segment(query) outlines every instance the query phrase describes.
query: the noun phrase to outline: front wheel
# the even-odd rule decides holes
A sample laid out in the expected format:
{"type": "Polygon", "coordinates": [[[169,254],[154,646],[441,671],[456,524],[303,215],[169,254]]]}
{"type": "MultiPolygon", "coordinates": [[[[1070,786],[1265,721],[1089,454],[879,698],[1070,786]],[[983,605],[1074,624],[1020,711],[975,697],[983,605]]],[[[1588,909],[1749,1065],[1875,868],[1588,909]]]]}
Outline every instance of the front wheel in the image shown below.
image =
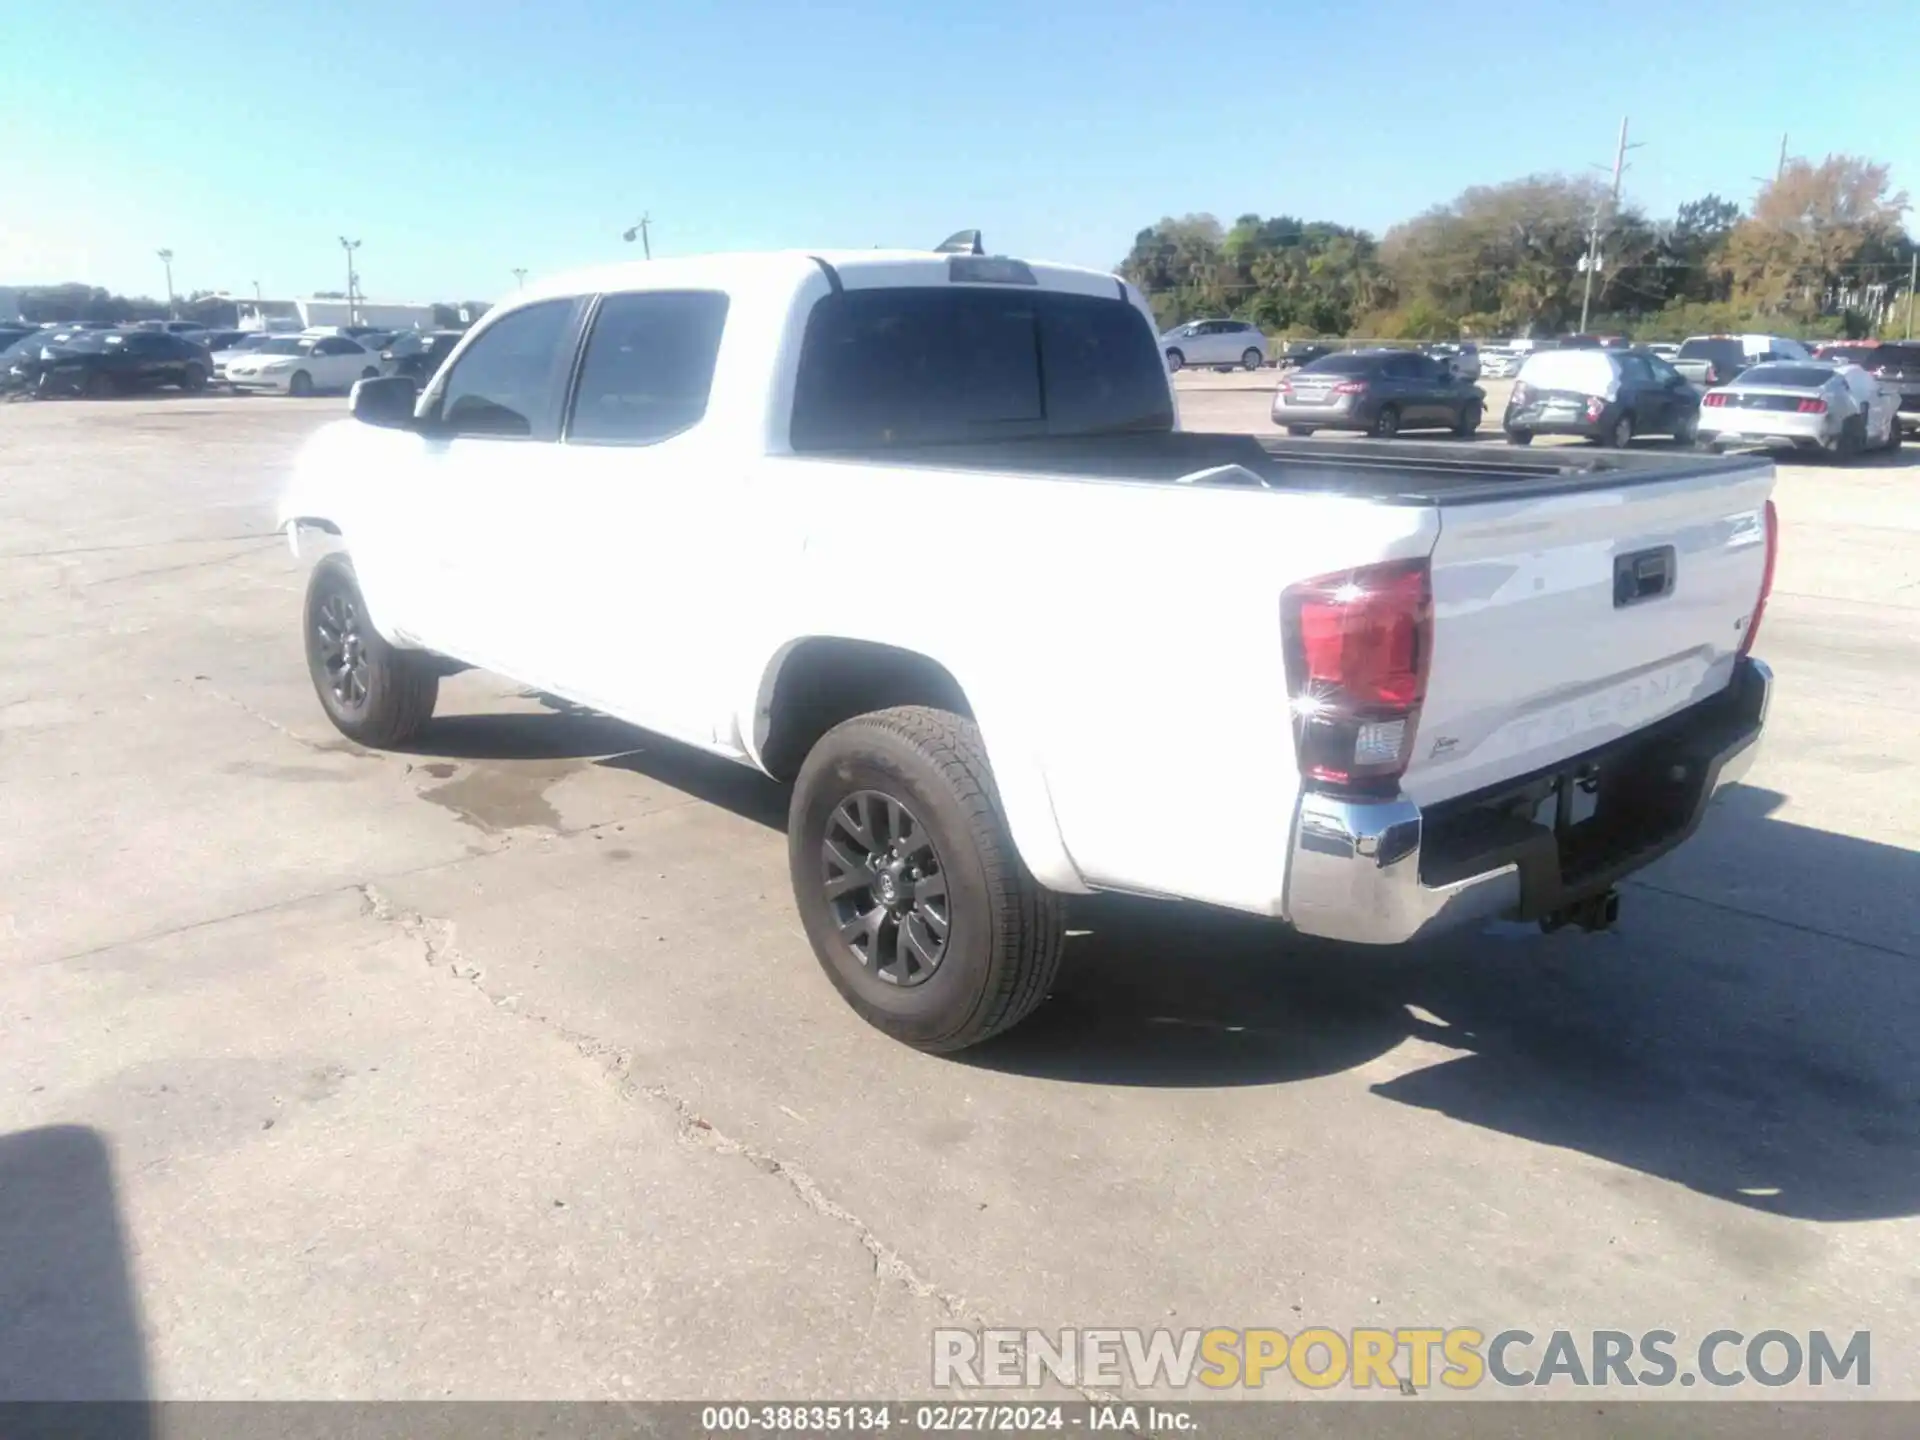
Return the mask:
{"type": "Polygon", "coordinates": [[[288,388],[288,393],[293,396],[303,398],[312,396],[314,388],[312,378],[308,372],[298,371],[291,376],[288,388]]]}
{"type": "Polygon", "coordinates": [[[1249,347],[1243,354],[1241,361],[1243,368],[1248,371],[1257,371],[1263,362],[1261,352],[1254,348],[1249,347]]]}
{"type": "Polygon", "coordinates": [[[899,1041],[929,1052],[951,1052],[976,1044],[1018,1023],[1042,1001],[1057,970],[1063,938],[1061,902],[1028,874],[1012,843],[978,729],[972,720],[947,711],[913,705],[858,716],[830,730],[808,754],[795,785],[789,820],[789,866],[796,902],[812,948],[834,986],[862,1018],[899,1041]]]}
{"type": "Polygon", "coordinates": [[[310,576],[304,609],[306,658],[316,693],[330,721],[347,738],[374,748],[393,748],[413,739],[430,721],[437,698],[438,673],[431,659],[419,653],[393,649],[373,628],[350,561],[343,553],[322,556],[310,576]]]}
{"type": "Polygon", "coordinates": [[[182,372],[178,383],[181,390],[187,393],[197,393],[206,389],[207,373],[204,368],[196,364],[188,364],[182,372]]]}
{"type": "Polygon", "coordinates": [[[1177,372],[1185,366],[1185,357],[1179,349],[1169,349],[1166,353],[1167,366],[1170,372],[1177,372]]]}
{"type": "Polygon", "coordinates": [[[1517,446],[1530,446],[1535,438],[1532,431],[1521,429],[1506,429],[1505,433],[1506,439],[1509,444],[1517,446]]]}

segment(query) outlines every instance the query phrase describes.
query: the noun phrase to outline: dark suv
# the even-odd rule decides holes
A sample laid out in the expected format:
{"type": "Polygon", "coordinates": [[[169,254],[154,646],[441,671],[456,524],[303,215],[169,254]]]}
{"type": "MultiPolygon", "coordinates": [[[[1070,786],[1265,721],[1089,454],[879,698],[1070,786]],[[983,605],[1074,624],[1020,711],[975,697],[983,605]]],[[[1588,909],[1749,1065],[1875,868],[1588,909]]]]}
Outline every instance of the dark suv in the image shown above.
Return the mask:
{"type": "Polygon", "coordinates": [[[1295,436],[1310,435],[1315,429],[1356,430],[1387,438],[1407,429],[1444,428],[1463,438],[1473,436],[1481,421],[1485,391],[1455,376],[1451,368],[1422,353],[1382,348],[1326,356],[1290,372],[1276,392],[1271,411],[1273,420],[1295,436]]]}
{"type": "Polygon", "coordinates": [[[1920,340],[1878,342],[1840,342],[1822,345],[1814,352],[1817,359],[1861,366],[1899,394],[1899,422],[1903,430],[1920,430],[1920,340]]]}

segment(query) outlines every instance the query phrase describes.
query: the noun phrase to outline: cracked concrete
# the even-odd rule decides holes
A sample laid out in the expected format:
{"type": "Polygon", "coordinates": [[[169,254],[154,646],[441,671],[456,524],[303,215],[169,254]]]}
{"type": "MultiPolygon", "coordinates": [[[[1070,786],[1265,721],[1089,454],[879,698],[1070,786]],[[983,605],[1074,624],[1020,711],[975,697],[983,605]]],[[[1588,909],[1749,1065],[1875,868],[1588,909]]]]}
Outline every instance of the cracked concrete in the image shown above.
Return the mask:
{"type": "MultiPolygon", "coordinates": [[[[1790,540],[1761,646],[1782,674],[1769,753],[1698,840],[1633,889],[1619,934],[1551,939],[1505,926],[1418,954],[1380,956],[1286,943],[1265,926],[1114,901],[1080,908],[1057,990],[1029,1027],[960,1061],[915,1055],[863,1028],[822,979],[790,909],[778,786],[481,674],[453,677],[418,754],[374,755],[335,736],[313,703],[296,640],[301,573],[278,544],[183,567],[173,562],[262,526],[294,444],[339,402],[9,406],[0,416],[0,590],[0,965],[0,1395],[610,1398],[925,1394],[936,1325],[1395,1325],[1872,1329],[1877,1393],[1910,1395],[1920,1207],[1916,831],[1910,804],[1920,631],[1889,599],[1909,582],[1920,511],[1896,470],[1787,470],[1779,499],[1790,540]],[[184,427],[166,436],[138,428],[160,410],[184,427]]],[[[1259,425],[1265,395],[1197,378],[1183,402],[1191,424],[1259,425]]]]}

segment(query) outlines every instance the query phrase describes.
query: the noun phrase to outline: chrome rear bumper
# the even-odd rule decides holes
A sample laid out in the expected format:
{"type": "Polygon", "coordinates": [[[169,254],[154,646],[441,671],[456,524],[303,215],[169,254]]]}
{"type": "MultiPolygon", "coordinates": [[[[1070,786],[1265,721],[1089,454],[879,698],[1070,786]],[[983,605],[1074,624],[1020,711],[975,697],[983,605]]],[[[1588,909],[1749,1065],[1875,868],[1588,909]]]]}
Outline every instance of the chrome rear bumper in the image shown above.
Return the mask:
{"type": "Polygon", "coordinates": [[[1714,791],[1743,777],[1756,755],[1773,684],[1770,667],[1751,657],[1740,663],[1726,691],[1622,743],[1617,751],[1635,759],[1656,756],[1663,770],[1678,773],[1669,824],[1626,837],[1616,853],[1569,876],[1562,871],[1562,852],[1552,829],[1526,825],[1483,852],[1484,868],[1457,852],[1441,855],[1429,816],[1406,797],[1371,801],[1307,792],[1299,803],[1289,864],[1285,918],[1302,933],[1361,944],[1394,944],[1501,915],[1535,918],[1606,888],[1681,843],[1694,832],[1714,791]]]}

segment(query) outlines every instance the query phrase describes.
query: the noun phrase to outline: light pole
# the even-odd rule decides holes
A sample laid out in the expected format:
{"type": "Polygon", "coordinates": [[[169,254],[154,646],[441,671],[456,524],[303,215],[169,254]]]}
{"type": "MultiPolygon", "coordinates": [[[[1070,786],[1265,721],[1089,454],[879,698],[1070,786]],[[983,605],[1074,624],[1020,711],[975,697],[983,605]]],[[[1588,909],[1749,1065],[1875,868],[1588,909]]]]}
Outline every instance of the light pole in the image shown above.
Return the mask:
{"type": "Polygon", "coordinates": [[[650,214],[644,212],[639,221],[623,233],[623,239],[630,244],[636,237],[642,241],[645,258],[651,260],[649,231],[650,221],[650,214]]]}
{"type": "Polygon", "coordinates": [[[171,248],[163,248],[156,251],[157,257],[161,259],[165,268],[167,293],[168,313],[170,318],[177,318],[174,287],[171,275],[171,262],[174,257],[171,248]]]}
{"type": "Polygon", "coordinates": [[[516,278],[517,288],[524,288],[524,278],[527,273],[527,269],[523,267],[515,267],[512,271],[516,278]]]}
{"type": "Polygon", "coordinates": [[[347,290],[348,324],[358,323],[358,316],[356,308],[357,274],[355,267],[354,254],[361,245],[362,241],[341,236],[339,242],[346,254],[347,272],[347,290]]]}

